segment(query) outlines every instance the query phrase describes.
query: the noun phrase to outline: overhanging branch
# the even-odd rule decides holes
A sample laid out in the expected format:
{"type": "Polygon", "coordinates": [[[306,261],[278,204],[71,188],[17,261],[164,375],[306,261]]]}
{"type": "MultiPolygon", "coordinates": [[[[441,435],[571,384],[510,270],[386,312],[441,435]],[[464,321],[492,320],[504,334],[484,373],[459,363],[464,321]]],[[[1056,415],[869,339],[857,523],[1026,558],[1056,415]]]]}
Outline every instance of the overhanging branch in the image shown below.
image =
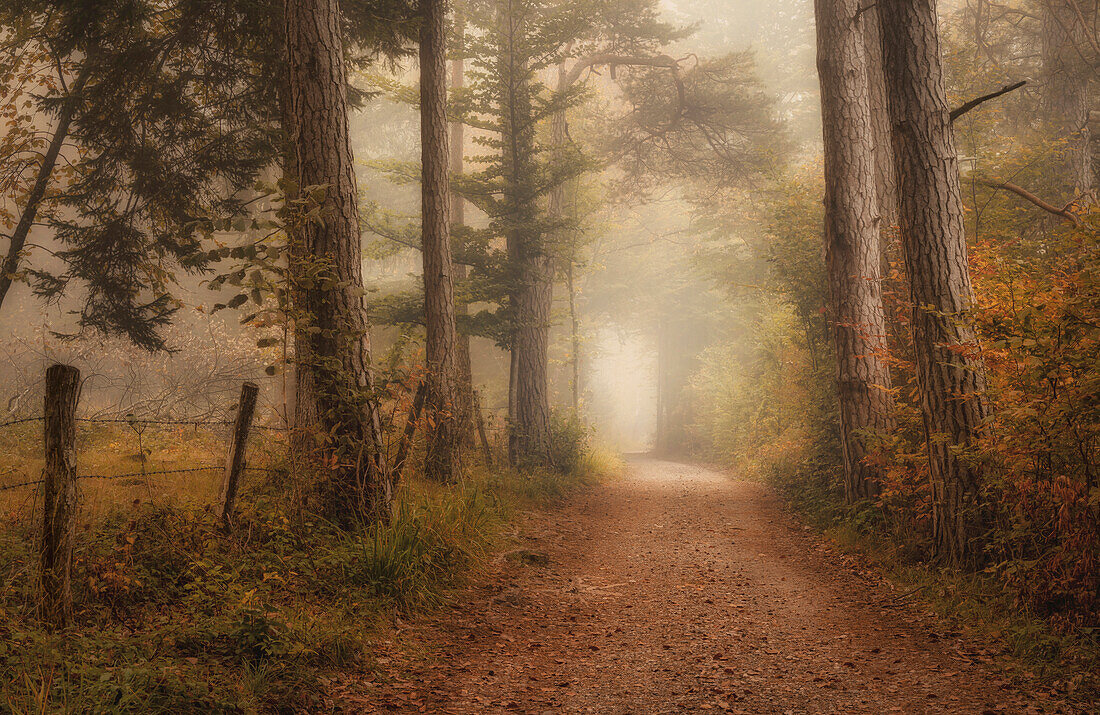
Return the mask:
{"type": "Polygon", "coordinates": [[[979,177],[973,177],[974,181],[980,184],[991,188],[1005,190],[1018,196],[1049,213],[1067,220],[1079,228],[1085,228],[1079,216],[1070,210],[1069,206],[1060,208],[1049,203],[1028,190],[1009,182],[979,177]]]}
{"type": "Polygon", "coordinates": [[[950,121],[952,122],[984,103],[1014,91],[1026,85],[1028,81],[1024,80],[1004,87],[997,91],[971,100],[950,112],[950,121]]]}

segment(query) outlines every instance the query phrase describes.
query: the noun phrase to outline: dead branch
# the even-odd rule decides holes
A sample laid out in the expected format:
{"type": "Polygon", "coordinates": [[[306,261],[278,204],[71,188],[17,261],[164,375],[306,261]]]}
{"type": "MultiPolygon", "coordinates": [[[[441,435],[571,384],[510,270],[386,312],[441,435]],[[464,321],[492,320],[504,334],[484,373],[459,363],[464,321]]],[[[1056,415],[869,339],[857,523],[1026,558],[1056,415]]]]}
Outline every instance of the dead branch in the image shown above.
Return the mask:
{"type": "Polygon", "coordinates": [[[992,188],[1006,190],[1022,198],[1036,206],[1053,215],[1058,216],[1072,223],[1079,228],[1085,227],[1080,217],[1070,210],[1069,205],[1059,208],[1051,204],[1029,191],[1017,185],[1003,181],[978,177],[973,177],[974,181],[982,185],[992,188]]]}
{"type": "Polygon", "coordinates": [[[997,91],[971,100],[950,112],[950,121],[952,122],[984,103],[1014,91],[1026,85],[1027,81],[1023,80],[1014,84],[1006,86],[997,91]]]}

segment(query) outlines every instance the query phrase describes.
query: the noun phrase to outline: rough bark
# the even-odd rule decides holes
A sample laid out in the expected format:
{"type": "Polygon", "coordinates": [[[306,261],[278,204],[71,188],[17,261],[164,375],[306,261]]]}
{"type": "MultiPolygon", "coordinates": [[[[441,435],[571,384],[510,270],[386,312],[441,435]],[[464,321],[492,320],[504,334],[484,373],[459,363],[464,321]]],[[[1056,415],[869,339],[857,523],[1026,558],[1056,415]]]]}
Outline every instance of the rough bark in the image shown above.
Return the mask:
{"type": "Polygon", "coordinates": [[[896,225],[898,220],[898,200],[897,183],[890,131],[890,121],[883,64],[880,27],[877,13],[865,10],[859,17],[863,35],[870,116],[874,147],[876,196],[882,227],[887,230],[896,225]]]}
{"type": "Polygon", "coordinates": [[[46,371],[46,392],[44,406],[43,528],[40,553],[41,616],[49,627],[64,628],[70,624],[72,615],[71,575],[75,529],[79,498],[76,465],[76,425],[75,414],[81,387],[80,370],[68,365],[54,364],[46,371]]]}
{"type": "Polygon", "coordinates": [[[878,0],[897,175],[901,180],[899,209],[904,258],[909,276],[914,348],[927,444],[932,491],[934,543],[940,556],[956,563],[976,556],[975,538],[981,533],[983,520],[980,498],[981,470],[966,452],[982,430],[987,411],[983,366],[977,354],[977,338],[969,319],[973,299],[964,230],[958,161],[945,93],[938,34],[935,0],[878,0]]]}
{"type": "Polygon", "coordinates": [[[425,477],[447,483],[458,478],[460,471],[459,423],[455,395],[456,339],[453,267],[449,229],[450,201],[448,166],[448,128],[446,118],[447,87],[446,76],[445,0],[421,0],[421,16],[419,49],[422,170],[422,248],[426,330],[427,384],[425,406],[428,414],[425,477]]]}
{"type": "Polygon", "coordinates": [[[1089,70],[1082,54],[1085,46],[1087,29],[1074,6],[1075,0],[1045,0],[1042,4],[1042,69],[1043,79],[1042,106],[1044,117],[1054,137],[1065,143],[1064,152],[1065,177],[1063,194],[1060,198],[1065,203],[1083,195],[1093,195],[1094,183],[1089,122],[1089,70]]]}
{"type": "Polygon", "coordinates": [[[358,516],[372,521],[388,518],[392,493],[383,458],[380,418],[373,390],[369,332],[364,307],[357,188],[349,136],[346,74],[340,31],[340,14],[337,0],[285,0],[284,11],[288,77],[288,107],[299,188],[324,187],[323,191],[311,193],[318,199],[317,216],[296,224],[290,232],[292,279],[294,284],[296,388],[295,433],[308,435],[331,474],[322,494],[325,510],[342,521],[358,516]]]}
{"type": "Polygon", "coordinates": [[[535,128],[533,104],[527,66],[514,50],[515,41],[523,34],[523,17],[507,4],[502,13],[502,28],[505,38],[498,66],[505,90],[502,128],[503,150],[504,205],[507,211],[504,230],[511,272],[508,308],[511,319],[511,358],[509,404],[509,459],[512,464],[548,465],[550,461],[548,362],[549,336],[554,271],[552,257],[546,249],[539,220],[534,183],[536,172],[532,162],[535,151],[535,128]]]}
{"type": "Polygon", "coordinates": [[[886,362],[886,331],[881,289],[880,222],[876,188],[876,154],[864,40],[857,17],[861,0],[815,0],[825,159],[825,239],[831,303],[831,319],[836,355],[841,437],[845,470],[845,492],[849,503],[877,495],[881,486],[881,471],[867,462],[869,438],[892,429],[889,367],[886,362]]]}

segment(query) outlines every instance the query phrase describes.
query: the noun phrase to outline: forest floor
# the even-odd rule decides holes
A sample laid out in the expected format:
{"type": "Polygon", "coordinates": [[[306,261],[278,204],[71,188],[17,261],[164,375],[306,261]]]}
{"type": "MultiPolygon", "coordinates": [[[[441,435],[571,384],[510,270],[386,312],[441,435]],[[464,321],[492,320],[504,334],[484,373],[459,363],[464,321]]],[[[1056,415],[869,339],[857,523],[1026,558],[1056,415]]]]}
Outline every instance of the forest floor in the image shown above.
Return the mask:
{"type": "Polygon", "coordinates": [[[994,651],[964,639],[853,558],[841,554],[789,515],[765,486],[694,466],[639,458],[630,460],[627,477],[580,492],[555,509],[527,517],[516,536],[519,548],[500,555],[450,606],[418,622],[404,624],[376,650],[373,674],[339,678],[327,684],[332,707],[339,712],[519,713],[660,713],[708,711],[742,713],[974,713],[1083,712],[1008,678],[994,666],[994,651]]]}

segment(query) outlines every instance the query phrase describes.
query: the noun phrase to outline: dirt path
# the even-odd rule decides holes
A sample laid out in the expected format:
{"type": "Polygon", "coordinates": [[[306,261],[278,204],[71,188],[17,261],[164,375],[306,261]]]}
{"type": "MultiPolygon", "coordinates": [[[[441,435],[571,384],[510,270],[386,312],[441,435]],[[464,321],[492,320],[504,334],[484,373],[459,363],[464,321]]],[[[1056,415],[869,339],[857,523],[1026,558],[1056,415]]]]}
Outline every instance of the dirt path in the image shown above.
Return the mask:
{"type": "Polygon", "coordinates": [[[943,632],[882,583],[858,570],[788,518],[764,487],[691,466],[641,459],[632,461],[629,477],[584,493],[554,512],[531,518],[522,546],[532,553],[498,561],[487,578],[454,607],[427,623],[404,630],[391,652],[379,652],[380,682],[333,684],[333,691],[345,712],[520,713],[672,713],[709,711],[751,713],[972,713],[1069,712],[1047,701],[1028,704],[982,662],[985,656],[943,632]],[[409,644],[422,643],[429,655],[408,655],[409,644]]]}

